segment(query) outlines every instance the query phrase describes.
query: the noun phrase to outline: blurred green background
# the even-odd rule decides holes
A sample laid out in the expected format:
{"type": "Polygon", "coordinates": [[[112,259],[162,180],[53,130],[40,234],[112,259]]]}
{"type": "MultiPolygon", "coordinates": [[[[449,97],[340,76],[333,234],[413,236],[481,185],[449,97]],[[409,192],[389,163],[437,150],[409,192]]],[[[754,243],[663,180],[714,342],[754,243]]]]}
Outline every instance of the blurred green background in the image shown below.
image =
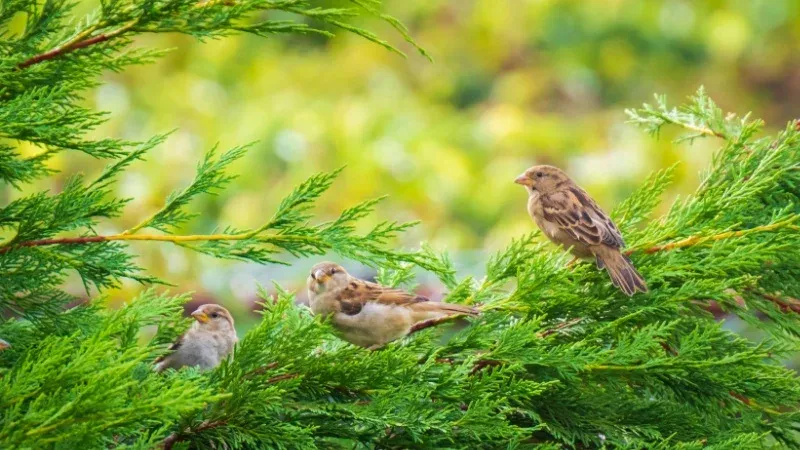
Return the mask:
{"type": "MultiPolygon", "coordinates": [[[[680,103],[702,84],[723,108],[764,118],[768,129],[782,128],[787,121],[800,116],[800,3],[795,0],[646,1],[636,0],[385,0],[384,11],[399,18],[434,59],[432,63],[417,53],[381,20],[357,22],[408,53],[407,60],[359,37],[338,31],[335,39],[313,36],[262,38],[239,36],[202,44],[180,35],[144,36],[135,45],[175,49],[155,64],[104,75],[104,84],[86,95],[88,105],[111,112],[110,120],[93,134],[139,140],[176,128],[176,132],[143,163],[135,163],[118,184],[119,195],[133,198],[122,221],[106,224],[102,232],[116,232],[134,224],[160,205],[171,190],[188,184],[203,153],[218,142],[222,148],[257,140],[247,157],[232,168],[241,176],[224,192],[191,205],[202,216],[185,227],[188,233],[208,233],[218,226],[253,227],[269,217],[282,197],[312,173],[348,166],[315,210],[320,220],[330,219],[347,206],[369,198],[390,195],[368,221],[421,219],[422,223],[397,243],[412,248],[427,240],[436,249],[449,251],[465,274],[481,276],[486,256],[533,227],[525,208],[526,192],[511,181],[533,163],[550,163],[564,168],[609,211],[652,171],[679,162],[677,181],[665,200],[692,191],[719,142],[707,139],[675,146],[669,132],[656,141],[625,122],[624,110],[652,100],[654,93],[666,93],[672,103],[680,103]]],[[[231,307],[247,326],[245,311],[253,308],[257,282],[267,285],[273,279],[303,295],[306,270],[319,259],[295,261],[293,267],[257,266],[222,262],[164,244],[144,243],[133,246],[145,268],[177,285],[174,290],[196,290],[196,303],[215,300],[231,307]]],[[[58,190],[65,177],[76,172],[96,173],[105,163],[73,153],[64,153],[52,162],[62,173],[37,187],[58,190]]],[[[116,301],[126,300],[143,287],[130,283],[110,295],[116,301]]],[[[422,288],[435,296],[442,288],[422,273],[422,288]]],[[[76,281],[72,290],[81,296],[81,284],[76,281]]],[[[8,199],[22,194],[6,191],[8,199]]]]}

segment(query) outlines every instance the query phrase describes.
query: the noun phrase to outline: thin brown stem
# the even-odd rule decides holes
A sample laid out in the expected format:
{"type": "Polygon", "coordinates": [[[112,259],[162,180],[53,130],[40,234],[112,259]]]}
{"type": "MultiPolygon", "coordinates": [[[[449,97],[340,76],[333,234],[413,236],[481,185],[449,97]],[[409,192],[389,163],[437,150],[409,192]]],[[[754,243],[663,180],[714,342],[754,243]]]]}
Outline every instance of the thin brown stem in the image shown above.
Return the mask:
{"type": "Polygon", "coordinates": [[[106,33],[102,33],[89,37],[94,31],[101,27],[101,24],[96,24],[89,27],[84,30],[67,42],[55,48],[40,54],[34,56],[18,64],[17,67],[20,70],[42,62],[53,59],[76,50],[94,45],[98,43],[104,42],[121,35],[128,31],[136,25],[137,20],[133,20],[128,22],[119,28],[106,33]]]}
{"type": "Polygon", "coordinates": [[[480,360],[475,364],[470,372],[470,375],[474,375],[482,370],[487,367],[494,367],[502,365],[503,363],[502,361],[494,360],[480,360]]]}
{"type": "Polygon", "coordinates": [[[584,319],[580,318],[576,318],[561,323],[554,327],[543,331],[537,334],[538,337],[543,338],[551,335],[562,329],[569,327],[581,322],[584,319]]]}
{"type": "Polygon", "coordinates": [[[728,394],[745,404],[749,406],[751,405],[751,400],[743,395],[731,390],[728,394]]]}
{"type": "MultiPolygon", "coordinates": [[[[172,433],[163,441],[163,450],[171,450],[174,445],[179,442],[182,442],[188,439],[190,435],[201,433],[204,431],[222,426],[227,425],[227,422],[223,420],[218,420],[216,421],[205,421],[203,422],[195,428],[188,428],[179,433],[172,433]]],[[[284,374],[273,377],[266,381],[271,384],[286,380],[295,378],[300,375],[296,373],[292,373],[288,374],[284,374]]],[[[268,367],[276,367],[278,363],[271,363],[263,368],[257,369],[250,373],[255,373],[261,369],[265,369],[268,367]]]]}
{"type": "Polygon", "coordinates": [[[277,368],[278,364],[277,362],[273,362],[261,367],[257,368],[245,374],[242,378],[250,378],[254,376],[261,375],[265,374],[268,371],[277,368]]]}
{"type": "MultiPolygon", "coordinates": [[[[0,255],[19,248],[56,245],[81,245],[100,242],[115,241],[157,241],[177,243],[212,241],[235,241],[248,239],[256,236],[252,231],[247,233],[233,234],[189,235],[164,235],[142,234],[135,235],[127,234],[121,234],[102,236],[87,236],[64,238],[55,238],[26,241],[15,244],[9,242],[0,247],[0,255]]],[[[270,240],[274,242],[285,241],[306,241],[310,238],[306,236],[279,234],[273,234],[266,236],[261,236],[262,240],[270,240]]]]}
{"type": "Polygon", "coordinates": [[[278,382],[296,378],[300,375],[296,373],[287,373],[289,374],[284,374],[275,376],[268,379],[266,383],[269,384],[273,384],[278,382]]]}
{"type": "MultiPolygon", "coordinates": [[[[554,327],[543,331],[537,334],[540,339],[551,335],[562,329],[572,326],[582,321],[582,318],[576,318],[561,323],[554,327]]],[[[474,375],[487,367],[495,367],[503,365],[504,361],[489,359],[479,360],[473,367],[470,372],[470,375],[474,375]]],[[[453,364],[452,360],[446,362],[453,364]]]]}
{"type": "Polygon", "coordinates": [[[211,429],[226,425],[225,421],[220,420],[211,422],[205,421],[203,422],[195,428],[188,428],[180,433],[172,433],[163,441],[163,450],[171,450],[175,443],[184,441],[190,436],[188,435],[199,433],[211,429]]]}
{"type": "Polygon", "coordinates": [[[726,139],[728,137],[722,133],[718,132],[706,127],[697,126],[684,123],[678,123],[678,125],[690,130],[694,131],[700,134],[710,136],[714,136],[722,139],[726,139]]]}
{"type": "Polygon", "coordinates": [[[679,354],[677,350],[676,350],[670,345],[666,342],[661,342],[659,343],[662,348],[668,354],[674,356],[679,356],[679,354]]]}
{"type": "MultiPolygon", "coordinates": [[[[103,28],[108,25],[107,23],[99,22],[88,27],[77,34],[69,40],[57,47],[32,57],[18,64],[16,69],[21,70],[44,61],[51,60],[79,49],[107,41],[115,37],[117,37],[129,31],[138,24],[139,19],[134,19],[123,24],[121,27],[108,32],[90,36],[97,30],[103,28]]],[[[236,2],[233,0],[209,0],[209,1],[195,5],[195,8],[201,8],[218,5],[235,6],[236,2]]]]}
{"type": "Polygon", "coordinates": [[[727,139],[726,135],[722,133],[703,126],[689,124],[682,122],[677,121],[672,119],[669,115],[662,113],[658,114],[658,116],[667,123],[675,125],[695,132],[702,135],[710,136],[714,136],[723,139],[727,139]]]}
{"type": "Polygon", "coordinates": [[[786,312],[791,311],[795,313],[800,313],[800,299],[796,299],[791,297],[783,297],[767,294],[760,293],[760,296],[774,303],[779,306],[782,312],[786,312]]]}
{"type": "Polygon", "coordinates": [[[741,394],[734,391],[729,391],[729,395],[751,408],[755,409],[774,415],[778,415],[782,414],[781,411],[776,410],[772,408],[762,406],[755,401],[741,394]]]}
{"type": "MultiPolygon", "coordinates": [[[[799,216],[793,216],[781,221],[744,230],[730,231],[710,236],[691,236],[678,241],[660,245],[654,245],[643,249],[644,252],[650,254],[662,251],[668,251],[676,249],[683,248],[710,242],[739,237],[754,233],[772,231],[784,227],[794,229],[791,223],[797,220],[799,216]]],[[[625,253],[629,255],[637,250],[632,248],[625,253]]]]}

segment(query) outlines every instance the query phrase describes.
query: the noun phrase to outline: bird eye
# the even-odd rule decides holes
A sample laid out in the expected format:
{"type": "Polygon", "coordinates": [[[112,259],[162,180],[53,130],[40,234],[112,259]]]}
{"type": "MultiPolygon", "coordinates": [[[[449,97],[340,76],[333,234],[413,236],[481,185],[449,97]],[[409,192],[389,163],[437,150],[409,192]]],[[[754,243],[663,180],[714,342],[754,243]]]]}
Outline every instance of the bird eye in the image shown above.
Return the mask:
{"type": "Polygon", "coordinates": [[[332,275],[338,272],[339,271],[335,268],[331,268],[329,272],[332,275]]]}
{"type": "Polygon", "coordinates": [[[215,312],[211,314],[211,317],[215,319],[219,317],[219,314],[215,312]]]}
{"type": "Polygon", "coordinates": [[[542,178],[544,176],[543,172],[536,172],[536,174],[535,174],[537,178],[542,178]]]}

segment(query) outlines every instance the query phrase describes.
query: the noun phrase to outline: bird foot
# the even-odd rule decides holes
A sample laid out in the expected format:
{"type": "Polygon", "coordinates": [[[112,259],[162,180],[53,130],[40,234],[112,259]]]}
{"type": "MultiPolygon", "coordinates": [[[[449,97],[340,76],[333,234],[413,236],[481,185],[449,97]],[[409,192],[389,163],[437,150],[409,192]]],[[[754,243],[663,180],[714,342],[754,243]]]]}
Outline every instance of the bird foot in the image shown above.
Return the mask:
{"type": "Polygon", "coordinates": [[[580,257],[576,256],[575,256],[566,264],[566,268],[572,268],[579,260],[580,262],[580,257]]]}

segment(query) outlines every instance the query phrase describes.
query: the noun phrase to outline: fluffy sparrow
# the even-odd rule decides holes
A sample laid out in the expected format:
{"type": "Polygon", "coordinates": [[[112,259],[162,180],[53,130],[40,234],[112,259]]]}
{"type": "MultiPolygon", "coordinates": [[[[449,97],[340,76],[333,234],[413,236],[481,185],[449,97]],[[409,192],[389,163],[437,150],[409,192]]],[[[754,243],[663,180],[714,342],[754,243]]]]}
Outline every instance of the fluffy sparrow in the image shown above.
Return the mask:
{"type": "Polygon", "coordinates": [[[425,320],[441,318],[454,315],[465,315],[476,316],[478,311],[468,306],[429,301],[427,298],[408,293],[402,290],[389,288],[352,277],[338,263],[322,262],[313,267],[307,281],[310,307],[314,314],[331,316],[332,324],[344,340],[359,346],[370,348],[378,348],[389,342],[403,337],[408,334],[414,325],[425,320]]]}
{"type": "Polygon", "coordinates": [[[552,166],[540,165],[531,167],[515,179],[515,183],[523,185],[529,193],[527,208],[529,213],[537,225],[551,241],[570,249],[575,256],[580,258],[595,257],[598,268],[607,270],[613,283],[627,295],[632,297],[637,291],[648,292],[646,282],[631,263],[630,259],[620,252],[625,244],[618,228],[590,197],[561,170],[552,166]]]}
{"type": "Polygon", "coordinates": [[[155,370],[160,372],[168,368],[177,369],[184,366],[196,366],[203,370],[214,369],[233,349],[238,340],[231,315],[224,307],[214,304],[204,304],[191,314],[195,321],[189,330],[185,333],[170,347],[171,353],[161,357],[156,360],[155,370]]]}

